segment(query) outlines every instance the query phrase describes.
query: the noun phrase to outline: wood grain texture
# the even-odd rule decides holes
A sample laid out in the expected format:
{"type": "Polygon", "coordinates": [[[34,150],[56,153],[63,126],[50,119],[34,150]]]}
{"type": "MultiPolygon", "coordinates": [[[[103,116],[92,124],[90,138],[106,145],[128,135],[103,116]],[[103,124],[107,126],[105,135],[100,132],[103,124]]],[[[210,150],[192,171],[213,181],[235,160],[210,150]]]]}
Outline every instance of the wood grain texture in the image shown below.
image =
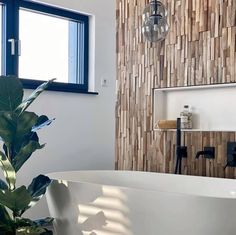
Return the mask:
{"type": "MultiPolygon", "coordinates": [[[[160,133],[153,130],[153,88],[211,84],[235,82],[236,66],[235,60],[236,56],[236,1],[228,0],[162,0],[168,10],[168,22],[170,26],[170,31],[165,41],[161,43],[150,43],[145,40],[141,32],[143,10],[148,0],[117,0],[117,93],[116,116],[116,169],[123,170],[135,170],[173,173],[175,161],[174,155],[175,149],[175,133],[171,132],[160,133]]],[[[236,169],[223,169],[226,162],[226,142],[235,140],[235,133],[211,132],[190,132],[182,135],[188,148],[188,158],[183,161],[183,170],[185,174],[219,177],[236,178],[236,169]],[[207,145],[216,146],[216,160],[195,159],[195,153],[207,145]]]]}

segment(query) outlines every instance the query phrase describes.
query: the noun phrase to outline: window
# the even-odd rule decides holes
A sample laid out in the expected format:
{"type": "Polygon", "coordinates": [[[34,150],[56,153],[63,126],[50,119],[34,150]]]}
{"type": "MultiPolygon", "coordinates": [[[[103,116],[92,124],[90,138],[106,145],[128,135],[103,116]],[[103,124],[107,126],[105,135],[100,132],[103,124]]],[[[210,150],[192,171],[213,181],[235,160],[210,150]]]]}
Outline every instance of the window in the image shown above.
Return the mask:
{"type": "Polygon", "coordinates": [[[29,1],[25,0],[0,0],[1,5],[0,12],[0,38],[2,38],[1,57],[0,63],[1,65],[1,74],[6,75],[15,75],[22,78],[23,83],[26,88],[33,88],[43,81],[53,78],[57,78],[55,83],[50,87],[54,90],[81,92],[88,92],[88,60],[89,20],[87,16],[73,12],[29,1]]]}

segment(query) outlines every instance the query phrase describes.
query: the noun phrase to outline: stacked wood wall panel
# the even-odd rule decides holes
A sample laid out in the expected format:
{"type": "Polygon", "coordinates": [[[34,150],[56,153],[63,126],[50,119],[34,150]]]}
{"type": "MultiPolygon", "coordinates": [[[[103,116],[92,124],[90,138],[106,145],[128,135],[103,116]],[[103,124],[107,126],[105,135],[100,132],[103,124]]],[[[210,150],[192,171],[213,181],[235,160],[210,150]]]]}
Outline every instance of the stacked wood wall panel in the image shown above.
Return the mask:
{"type": "MultiPolygon", "coordinates": [[[[175,132],[160,133],[153,130],[153,88],[211,84],[236,82],[236,44],[236,1],[232,0],[162,0],[168,11],[168,22],[170,26],[170,31],[165,41],[161,43],[150,43],[145,40],[141,32],[143,10],[148,2],[147,0],[117,0],[117,93],[116,116],[116,169],[123,170],[136,170],[162,172],[169,173],[173,172],[175,161],[174,155],[175,141],[175,132]]],[[[183,161],[183,170],[185,174],[232,178],[236,178],[236,170],[228,168],[224,171],[224,166],[226,162],[226,144],[228,140],[235,141],[236,132],[186,132],[183,137],[188,148],[188,158],[183,161]],[[207,145],[216,146],[216,160],[195,159],[195,153],[207,145]]]]}

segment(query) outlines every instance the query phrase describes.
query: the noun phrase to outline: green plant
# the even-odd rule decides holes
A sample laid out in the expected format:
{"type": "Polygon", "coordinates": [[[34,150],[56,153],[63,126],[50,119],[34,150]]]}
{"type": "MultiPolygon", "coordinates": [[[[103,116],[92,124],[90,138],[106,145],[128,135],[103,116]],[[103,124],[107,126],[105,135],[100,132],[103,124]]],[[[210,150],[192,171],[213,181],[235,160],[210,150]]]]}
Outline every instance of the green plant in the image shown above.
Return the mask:
{"type": "Polygon", "coordinates": [[[39,116],[32,112],[27,111],[27,109],[32,103],[53,81],[53,80],[44,83],[40,86],[27,98],[23,100],[24,92],[20,79],[10,76],[0,76],[0,140],[3,144],[0,150],[0,166],[2,169],[5,177],[5,181],[0,179],[0,235],[23,235],[27,234],[36,235],[48,235],[53,233],[45,228],[43,228],[52,222],[52,218],[48,218],[36,221],[32,221],[22,217],[25,211],[32,207],[41,199],[45,192],[51,181],[47,176],[41,175],[33,179],[29,187],[23,186],[16,188],[16,175],[26,161],[31,157],[32,153],[45,147],[39,143],[39,139],[37,133],[38,130],[50,124],[52,122],[46,115],[39,116]]]}

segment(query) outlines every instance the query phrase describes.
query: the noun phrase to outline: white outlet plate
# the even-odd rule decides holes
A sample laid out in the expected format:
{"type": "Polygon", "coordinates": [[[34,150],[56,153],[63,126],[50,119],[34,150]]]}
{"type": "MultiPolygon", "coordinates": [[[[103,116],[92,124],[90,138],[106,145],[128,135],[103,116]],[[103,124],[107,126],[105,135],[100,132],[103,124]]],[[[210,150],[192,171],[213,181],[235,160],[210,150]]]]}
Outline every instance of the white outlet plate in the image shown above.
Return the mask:
{"type": "Polygon", "coordinates": [[[108,79],[106,78],[102,78],[101,81],[101,86],[104,87],[108,87],[108,79]]]}

